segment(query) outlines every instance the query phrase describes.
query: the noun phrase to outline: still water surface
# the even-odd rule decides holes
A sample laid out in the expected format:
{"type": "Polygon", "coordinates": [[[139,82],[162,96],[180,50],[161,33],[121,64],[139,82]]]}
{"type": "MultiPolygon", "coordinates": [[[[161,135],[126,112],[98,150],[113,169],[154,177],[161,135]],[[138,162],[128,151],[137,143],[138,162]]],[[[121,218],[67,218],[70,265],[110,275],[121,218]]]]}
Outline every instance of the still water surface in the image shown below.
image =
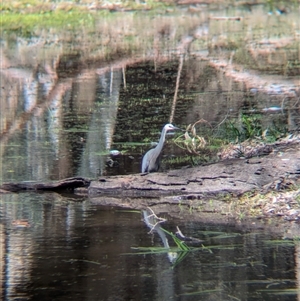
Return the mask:
{"type": "MultiPolygon", "coordinates": [[[[169,231],[175,232],[178,225],[185,235],[201,239],[203,246],[187,254],[182,261],[171,262],[170,253],[156,254],[138,254],[136,247],[159,247],[164,246],[157,233],[149,234],[149,229],[144,222],[141,212],[96,206],[88,199],[77,199],[73,196],[66,197],[53,193],[2,195],[0,204],[1,250],[2,265],[1,276],[2,300],[297,300],[299,275],[297,264],[299,260],[299,242],[284,241],[267,229],[252,230],[234,225],[219,226],[172,219],[167,214],[161,215],[169,219],[163,226],[169,231]]],[[[170,238],[170,246],[175,245],[170,238]]]]}
{"type": "MultiPolygon", "coordinates": [[[[275,235],[268,226],[253,230],[237,225],[225,225],[207,224],[175,219],[165,214],[168,220],[163,226],[174,233],[177,225],[185,235],[203,240],[203,245],[181,257],[173,252],[158,254],[138,254],[137,247],[161,247],[163,243],[157,233],[149,234],[149,229],[143,221],[143,213],[98,206],[88,199],[49,193],[38,194],[25,193],[0,196],[0,213],[1,299],[6,300],[230,300],[300,300],[299,241],[283,240],[279,234],[275,235]]],[[[61,179],[78,175],[93,178],[100,175],[136,173],[140,171],[140,162],[143,155],[159,137],[162,126],[169,121],[179,67],[178,55],[172,56],[174,46],[167,33],[165,40],[170,46],[168,59],[160,62],[157,58],[141,59],[132,64],[116,65],[103,64],[96,59],[93,64],[84,64],[89,58],[79,61],[79,56],[61,52],[39,60],[32,54],[39,49],[47,57],[47,49],[36,45],[29,39],[28,55],[22,53],[23,42],[14,39],[9,43],[4,65],[1,69],[1,145],[0,182],[15,181],[45,181],[61,179]],[[110,154],[111,149],[122,153],[116,157],[110,154]]],[[[201,119],[206,120],[219,136],[223,139],[225,121],[237,124],[236,130],[241,130],[243,117],[254,117],[260,132],[272,129],[277,133],[287,134],[299,129],[299,95],[294,86],[299,89],[298,78],[285,71],[281,79],[270,76],[270,90],[261,91],[259,83],[250,87],[241,81],[235,81],[221,70],[216,69],[206,60],[201,60],[187,54],[182,65],[173,123],[183,128],[201,119]],[[282,82],[292,83],[290,97],[282,93],[282,82]]],[[[216,20],[202,23],[197,15],[198,29],[208,43],[196,44],[195,53],[208,53],[212,56],[218,56],[229,28],[216,20]]],[[[267,69],[273,75],[273,63],[297,66],[299,46],[293,51],[289,48],[287,53],[281,53],[274,59],[273,51],[265,57],[271,64],[267,69]]],[[[282,25],[290,16],[271,16],[262,10],[258,16],[274,19],[278,27],[271,26],[277,39],[282,28],[297,39],[299,32],[289,30],[282,25]]],[[[164,148],[167,159],[187,154],[171,142],[164,148]]],[[[259,34],[254,28],[267,27],[253,25],[251,20],[260,19],[250,10],[247,14],[250,26],[248,33],[259,34]]],[[[267,35],[260,33],[259,40],[249,45],[267,45],[270,41],[264,39],[267,35]]],[[[235,29],[244,26],[242,22],[233,21],[230,25],[235,29]]],[[[257,57],[257,64],[264,70],[263,58],[257,57]]],[[[162,166],[167,169],[181,166],[170,163],[162,166]]],[[[82,42],[80,52],[89,54],[82,42]]],[[[230,16],[232,12],[222,12],[221,16],[230,16]]]]}

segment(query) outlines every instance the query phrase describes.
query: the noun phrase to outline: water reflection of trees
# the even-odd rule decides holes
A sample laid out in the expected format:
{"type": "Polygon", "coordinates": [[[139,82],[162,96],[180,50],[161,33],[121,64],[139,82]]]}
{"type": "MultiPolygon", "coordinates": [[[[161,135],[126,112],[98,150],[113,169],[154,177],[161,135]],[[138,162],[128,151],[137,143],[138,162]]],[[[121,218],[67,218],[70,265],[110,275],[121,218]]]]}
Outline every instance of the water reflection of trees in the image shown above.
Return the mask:
{"type": "MultiPolygon", "coordinates": [[[[7,168],[2,170],[1,178],[6,180],[21,179],[42,180],[63,178],[76,175],[92,177],[105,173],[105,163],[109,149],[113,146],[117,147],[124,142],[141,142],[144,138],[156,140],[158,129],[169,120],[179,60],[166,60],[160,63],[146,60],[139,64],[128,65],[125,72],[122,67],[126,66],[126,61],[114,68],[102,68],[95,66],[85,69],[85,65],[77,55],[60,55],[55,54],[28,69],[23,61],[16,68],[13,62],[6,58],[5,63],[6,68],[1,69],[4,88],[1,92],[1,157],[7,168]]],[[[287,126],[289,131],[297,129],[299,122],[299,113],[297,93],[285,97],[279,86],[273,85],[270,95],[256,88],[249,90],[243,81],[236,81],[225,73],[218,71],[207,62],[186,57],[183,65],[173,123],[180,125],[190,124],[200,119],[205,119],[214,127],[228,119],[233,118],[239,122],[242,115],[257,112],[261,117],[261,128],[266,129],[275,123],[287,126]],[[267,109],[274,107],[280,109],[275,112],[267,109]]],[[[134,161],[126,162],[127,166],[123,170],[137,171],[141,154],[145,149],[141,148],[136,151],[134,161]]]]}
{"type": "MultiPolygon", "coordinates": [[[[36,70],[23,70],[23,67],[15,68],[9,68],[2,70],[2,76],[4,87],[1,94],[1,157],[8,169],[2,170],[2,179],[25,179],[42,180],[62,178],[82,173],[87,176],[95,176],[104,169],[105,159],[104,153],[110,148],[117,107],[119,86],[121,81],[120,70],[100,70],[98,75],[95,69],[77,75],[78,70],[72,70],[68,78],[58,80],[59,69],[46,68],[50,63],[46,61],[36,70]]],[[[61,63],[56,65],[61,68],[61,63]]]]}

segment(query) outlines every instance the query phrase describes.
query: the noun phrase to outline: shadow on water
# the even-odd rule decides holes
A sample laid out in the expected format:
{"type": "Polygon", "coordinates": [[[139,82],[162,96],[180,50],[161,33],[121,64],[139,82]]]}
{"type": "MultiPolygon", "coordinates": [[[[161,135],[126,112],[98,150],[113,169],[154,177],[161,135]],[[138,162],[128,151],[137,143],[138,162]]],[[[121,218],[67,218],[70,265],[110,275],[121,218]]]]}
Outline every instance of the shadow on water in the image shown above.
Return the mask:
{"type": "Polygon", "coordinates": [[[282,236],[273,232],[272,227],[254,230],[250,228],[227,224],[222,226],[198,223],[174,219],[165,214],[166,221],[162,226],[170,232],[175,232],[178,225],[185,235],[201,239],[201,245],[188,252],[185,258],[175,265],[170,260],[170,251],[176,247],[172,239],[166,244],[155,231],[149,234],[149,228],[143,221],[142,212],[131,211],[95,206],[86,199],[74,199],[74,197],[63,197],[54,193],[25,193],[2,196],[0,204],[1,208],[0,220],[2,271],[1,269],[2,295],[3,300],[131,300],[296,300],[299,293],[296,288],[299,280],[299,271],[297,264],[299,257],[299,242],[295,240],[282,240],[282,236]],[[160,248],[169,244],[171,248],[168,252],[157,253],[153,252],[141,253],[136,248],[160,248]]]}

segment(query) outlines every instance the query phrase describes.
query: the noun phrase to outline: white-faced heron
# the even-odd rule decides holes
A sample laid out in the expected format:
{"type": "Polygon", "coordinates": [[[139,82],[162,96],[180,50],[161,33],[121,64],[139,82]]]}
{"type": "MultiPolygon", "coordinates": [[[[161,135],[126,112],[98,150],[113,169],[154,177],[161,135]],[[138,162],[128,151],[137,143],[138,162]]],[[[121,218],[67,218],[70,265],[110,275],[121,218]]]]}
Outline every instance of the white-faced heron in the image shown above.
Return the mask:
{"type": "Polygon", "coordinates": [[[162,149],[164,144],[165,138],[167,131],[174,130],[178,130],[180,129],[176,127],[171,124],[167,124],[163,127],[160,139],[158,145],[154,148],[149,150],[144,156],[142,161],[142,165],[141,172],[144,173],[155,172],[159,170],[160,164],[160,157],[162,149]]]}

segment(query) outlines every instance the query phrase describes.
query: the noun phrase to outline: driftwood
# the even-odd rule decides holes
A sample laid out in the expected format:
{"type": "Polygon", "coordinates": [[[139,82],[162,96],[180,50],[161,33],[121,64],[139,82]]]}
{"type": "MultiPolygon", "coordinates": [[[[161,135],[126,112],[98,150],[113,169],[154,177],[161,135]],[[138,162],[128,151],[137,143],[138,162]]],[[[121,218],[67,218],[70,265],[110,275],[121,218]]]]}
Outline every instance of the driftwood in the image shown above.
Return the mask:
{"type": "Polygon", "coordinates": [[[291,149],[284,152],[274,153],[265,157],[246,159],[232,159],[205,166],[170,171],[166,173],[152,173],[145,175],[113,176],[100,178],[98,181],[92,181],[88,189],[89,195],[93,196],[108,195],[114,197],[159,197],[163,195],[195,195],[202,198],[216,196],[221,194],[230,193],[237,195],[253,190],[265,190],[274,189],[279,190],[293,183],[300,175],[300,151],[297,149],[291,149]]]}
{"type": "Polygon", "coordinates": [[[33,190],[37,191],[38,190],[50,191],[69,190],[74,190],[75,188],[82,187],[87,187],[90,183],[89,179],[85,179],[80,177],[72,177],[74,178],[69,178],[58,181],[48,182],[49,183],[36,182],[32,182],[10,183],[3,183],[0,188],[2,193],[3,192],[17,192],[27,190],[33,190]]]}

